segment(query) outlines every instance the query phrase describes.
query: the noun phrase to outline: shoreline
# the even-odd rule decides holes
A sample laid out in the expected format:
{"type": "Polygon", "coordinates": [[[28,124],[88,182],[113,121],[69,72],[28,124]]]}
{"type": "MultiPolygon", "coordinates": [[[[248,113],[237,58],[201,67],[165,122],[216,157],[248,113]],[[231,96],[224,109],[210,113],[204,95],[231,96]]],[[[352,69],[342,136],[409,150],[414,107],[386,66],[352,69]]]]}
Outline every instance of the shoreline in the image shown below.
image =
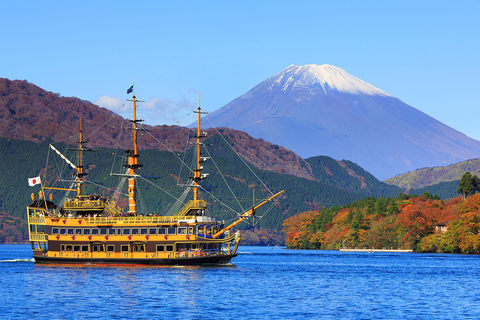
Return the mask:
{"type": "Polygon", "coordinates": [[[378,252],[385,252],[410,253],[414,252],[413,250],[409,249],[388,249],[384,248],[382,249],[377,249],[373,248],[369,249],[363,248],[364,249],[352,248],[340,248],[339,251],[344,252],[371,252],[369,253],[378,252]]]}

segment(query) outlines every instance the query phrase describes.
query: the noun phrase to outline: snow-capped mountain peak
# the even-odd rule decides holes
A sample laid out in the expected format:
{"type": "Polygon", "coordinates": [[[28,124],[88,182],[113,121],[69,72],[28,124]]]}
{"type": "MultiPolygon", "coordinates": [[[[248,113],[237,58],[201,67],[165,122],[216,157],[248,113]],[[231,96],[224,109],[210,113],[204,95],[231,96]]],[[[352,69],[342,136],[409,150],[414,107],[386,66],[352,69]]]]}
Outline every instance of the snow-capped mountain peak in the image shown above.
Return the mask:
{"type": "Polygon", "coordinates": [[[341,68],[327,64],[319,65],[312,64],[299,66],[292,65],[278,73],[268,80],[271,84],[269,90],[279,89],[283,91],[297,90],[306,88],[313,89],[311,88],[319,89],[325,93],[335,90],[341,92],[356,94],[378,95],[385,96],[390,96],[389,94],[381,90],[350,74],[341,68]]]}
{"type": "Polygon", "coordinates": [[[217,127],[225,127],[245,131],[256,138],[260,138],[287,148],[304,157],[326,155],[338,159],[348,159],[355,162],[381,179],[419,168],[450,164],[480,156],[480,142],[472,139],[408,105],[394,97],[337,67],[329,65],[291,65],[208,116],[211,124],[217,127]]]}

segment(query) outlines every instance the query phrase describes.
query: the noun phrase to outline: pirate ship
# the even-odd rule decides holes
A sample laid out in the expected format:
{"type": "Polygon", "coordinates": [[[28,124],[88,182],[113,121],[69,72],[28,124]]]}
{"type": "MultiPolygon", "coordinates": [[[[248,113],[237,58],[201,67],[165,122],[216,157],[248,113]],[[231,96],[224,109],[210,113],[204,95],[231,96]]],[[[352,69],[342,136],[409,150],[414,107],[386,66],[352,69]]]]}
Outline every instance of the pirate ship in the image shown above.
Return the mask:
{"type": "MultiPolygon", "coordinates": [[[[196,155],[196,162],[188,186],[193,192],[193,198],[186,202],[174,215],[158,215],[144,214],[137,211],[137,170],[142,166],[139,162],[137,134],[139,129],[137,125],[141,120],[136,118],[137,100],[133,92],[133,117],[131,121],[133,134],[133,150],[127,150],[128,161],[125,174],[118,174],[128,180],[128,211],[124,210],[115,203],[114,198],[98,197],[83,194],[86,173],[84,169],[83,153],[91,149],[85,148],[87,140],[83,138],[81,124],[78,147],[74,149],[79,155],[77,164],[73,164],[59,151],[51,145],[52,149],[66,161],[74,170],[76,188],[65,189],[48,187],[41,184],[42,189],[37,198],[32,194],[32,203],[27,207],[29,238],[36,263],[113,264],[158,265],[183,265],[226,264],[236,255],[241,238],[240,231],[232,231],[236,225],[254,216],[257,209],[278,197],[283,191],[276,193],[254,205],[229,224],[207,215],[207,202],[199,197],[200,182],[208,176],[202,173],[202,163],[209,159],[201,153],[202,141],[205,137],[201,130],[200,122],[202,111],[199,103],[197,112],[198,118],[194,144],[196,155]],[[51,189],[60,189],[69,192],[75,192],[75,196],[62,199],[60,204],[55,204],[51,192],[48,198],[44,195],[51,189]]],[[[134,91],[133,85],[126,93],[134,91]]]]}

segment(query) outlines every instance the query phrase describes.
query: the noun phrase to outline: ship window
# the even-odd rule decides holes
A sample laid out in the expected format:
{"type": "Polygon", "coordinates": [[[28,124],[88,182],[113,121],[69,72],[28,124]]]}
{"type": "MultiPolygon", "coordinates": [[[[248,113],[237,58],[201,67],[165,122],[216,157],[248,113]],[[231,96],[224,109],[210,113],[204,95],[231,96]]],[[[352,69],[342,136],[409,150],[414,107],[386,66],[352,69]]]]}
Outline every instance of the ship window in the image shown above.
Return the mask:
{"type": "Polygon", "coordinates": [[[80,245],[74,245],[73,247],[73,251],[80,251],[80,245]]]}
{"type": "Polygon", "coordinates": [[[176,232],[176,228],[174,227],[171,227],[167,228],[167,234],[170,235],[174,235],[176,232]]]}
{"type": "Polygon", "coordinates": [[[101,236],[102,235],[106,235],[107,233],[107,229],[105,228],[101,228],[100,231],[101,236]]]}
{"type": "Polygon", "coordinates": [[[157,245],[156,247],[156,251],[158,252],[162,252],[165,251],[165,246],[163,245],[157,245]]]}
{"type": "Polygon", "coordinates": [[[92,252],[102,252],[106,251],[104,249],[104,244],[92,244],[92,252]]]}
{"type": "Polygon", "coordinates": [[[65,228],[61,228],[60,231],[60,235],[65,235],[66,233],[66,229],[65,228]]]}
{"type": "Polygon", "coordinates": [[[166,234],[166,228],[159,228],[158,233],[159,235],[163,235],[166,234]]]}
{"type": "Polygon", "coordinates": [[[121,245],[121,251],[124,252],[128,252],[129,250],[129,245],[121,245]]]}
{"type": "Polygon", "coordinates": [[[65,251],[65,244],[61,244],[60,249],[60,251],[65,251]]]}
{"type": "Polygon", "coordinates": [[[91,231],[91,229],[87,228],[86,228],[82,231],[84,231],[84,235],[90,235],[91,231]]]}
{"type": "Polygon", "coordinates": [[[175,251],[189,251],[191,247],[189,243],[180,243],[182,244],[177,244],[177,250],[175,251]]]}
{"type": "Polygon", "coordinates": [[[107,245],[107,252],[114,252],[115,250],[114,249],[114,245],[107,245]]]}
{"type": "Polygon", "coordinates": [[[140,234],[145,235],[147,234],[148,229],[147,228],[143,228],[141,229],[140,230],[140,234]]]}
{"type": "Polygon", "coordinates": [[[195,232],[193,230],[195,229],[192,227],[190,227],[188,228],[189,234],[193,234],[195,232]]]}
{"type": "Polygon", "coordinates": [[[132,235],[134,235],[138,234],[139,231],[138,228],[132,228],[132,235]]]}
{"type": "Polygon", "coordinates": [[[130,229],[128,228],[124,228],[123,231],[124,236],[125,235],[129,235],[130,233],[130,229]]]}
{"type": "Polygon", "coordinates": [[[67,234],[69,235],[73,235],[74,233],[74,229],[67,229],[67,234]]]}
{"type": "Polygon", "coordinates": [[[66,251],[72,251],[72,245],[66,245],[66,251]]]}
{"type": "Polygon", "coordinates": [[[172,252],[173,250],[173,245],[166,245],[166,251],[168,252],[172,252]]]}
{"type": "Polygon", "coordinates": [[[81,251],[85,252],[89,251],[88,246],[89,245],[82,245],[81,247],[81,251]]]}
{"type": "Polygon", "coordinates": [[[188,234],[187,233],[187,228],[185,227],[179,227],[178,230],[177,234],[178,233],[180,235],[188,234]]]}
{"type": "Polygon", "coordinates": [[[92,231],[92,235],[98,235],[99,233],[99,229],[93,228],[92,231]]]}
{"type": "Polygon", "coordinates": [[[52,234],[58,234],[58,228],[53,228],[52,230],[52,234]]]}
{"type": "Polygon", "coordinates": [[[82,229],[75,229],[75,234],[80,235],[82,234],[82,229]]]}
{"type": "Polygon", "coordinates": [[[144,244],[132,244],[132,252],[144,252],[145,250],[144,248],[144,244]]]}
{"type": "Polygon", "coordinates": [[[108,231],[109,234],[111,235],[115,235],[116,231],[115,233],[116,229],[112,228],[111,227],[108,231]]]}
{"type": "Polygon", "coordinates": [[[155,229],[157,228],[150,228],[149,230],[149,234],[154,235],[155,235],[157,230],[155,229]]]}

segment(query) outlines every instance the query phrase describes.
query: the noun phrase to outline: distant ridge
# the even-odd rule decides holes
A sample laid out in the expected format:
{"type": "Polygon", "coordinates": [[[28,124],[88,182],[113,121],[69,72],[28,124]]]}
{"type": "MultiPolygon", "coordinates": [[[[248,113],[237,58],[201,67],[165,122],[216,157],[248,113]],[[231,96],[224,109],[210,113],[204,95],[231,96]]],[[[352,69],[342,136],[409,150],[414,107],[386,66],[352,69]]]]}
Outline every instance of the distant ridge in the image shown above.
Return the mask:
{"type": "Polygon", "coordinates": [[[257,138],[262,138],[273,143],[281,145],[305,158],[321,155],[325,155],[338,159],[347,159],[353,161],[380,179],[384,179],[423,167],[446,165],[473,158],[480,158],[480,142],[470,138],[412,107],[398,99],[337,67],[329,65],[310,65],[300,66],[292,65],[261,83],[223,107],[210,114],[208,118],[214,126],[231,128],[244,131],[257,138]]]}
{"type": "Polygon", "coordinates": [[[456,181],[460,180],[465,171],[475,175],[480,176],[480,159],[472,159],[446,166],[440,167],[434,167],[424,168],[401,174],[385,180],[384,182],[388,184],[397,186],[403,189],[418,189],[442,183],[456,181]]]}

